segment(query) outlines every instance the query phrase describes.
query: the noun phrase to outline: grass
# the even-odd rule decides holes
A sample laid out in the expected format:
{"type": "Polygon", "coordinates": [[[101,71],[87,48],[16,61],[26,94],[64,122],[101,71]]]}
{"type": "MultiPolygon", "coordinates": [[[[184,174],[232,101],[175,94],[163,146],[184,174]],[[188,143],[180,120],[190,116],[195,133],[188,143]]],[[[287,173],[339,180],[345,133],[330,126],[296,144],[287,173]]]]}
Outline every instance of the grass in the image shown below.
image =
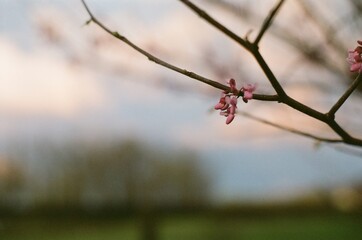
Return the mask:
{"type": "Polygon", "coordinates": [[[194,220],[180,219],[176,219],[164,223],[161,229],[161,239],[170,239],[174,240],[183,239],[212,240],[221,239],[225,240],[230,239],[236,240],[240,239],[255,240],[276,240],[287,239],[300,240],[304,239],[313,240],[323,240],[362,239],[362,217],[355,218],[354,216],[315,216],[301,217],[297,216],[256,218],[248,219],[198,219],[194,220]]]}
{"type": "Polygon", "coordinates": [[[13,240],[91,240],[108,240],[119,239],[120,235],[124,239],[137,239],[138,235],[137,225],[131,220],[107,220],[85,219],[81,218],[73,219],[60,218],[62,219],[37,218],[31,219],[31,218],[24,219],[12,219],[2,222],[2,230],[0,230],[0,239],[13,240]]]}
{"type": "MultiPolygon", "coordinates": [[[[229,218],[223,216],[194,214],[196,215],[170,215],[159,218],[156,223],[156,232],[159,240],[214,240],[219,239],[226,240],[231,239],[236,240],[240,239],[255,240],[280,240],[287,239],[300,240],[304,239],[315,240],[362,239],[362,216],[337,214],[312,215],[302,216],[294,215],[272,216],[249,216],[229,218]]],[[[134,217],[130,218],[116,218],[108,219],[104,218],[100,219],[94,218],[43,218],[39,217],[35,218],[0,218],[0,239],[13,240],[110,240],[118,239],[131,240],[141,239],[142,233],[141,222],[134,217]]]]}

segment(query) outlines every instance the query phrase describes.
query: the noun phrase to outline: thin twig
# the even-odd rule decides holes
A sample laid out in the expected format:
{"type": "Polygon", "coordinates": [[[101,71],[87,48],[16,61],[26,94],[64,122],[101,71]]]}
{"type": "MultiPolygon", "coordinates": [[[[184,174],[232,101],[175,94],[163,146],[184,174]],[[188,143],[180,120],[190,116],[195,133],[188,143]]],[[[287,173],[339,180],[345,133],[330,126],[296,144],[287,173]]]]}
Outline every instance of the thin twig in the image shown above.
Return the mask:
{"type": "Polygon", "coordinates": [[[270,68],[257,48],[252,48],[250,51],[263,71],[265,75],[268,79],[270,83],[274,89],[281,98],[282,99],[284,99],[288,97],[286,93],[276,77],[273,72],[270,68]]]}
{"type": "Polygon", "coordinates": [[[302,136],[313,139],[319,141],[323,142],[336,143],[341,143],[345,142],[341,139],[337,139],[325,138],[321,137],[311,134],[298,130],[278,124],[262,118],[260,118],[249,113],[243,111],[238,113],[243,116],[264,124],[266,124],[285,131],[302,136]]]}
{"type": "Polygon", "coordinates": [[[337,112],[344,103],[350,96],[359,85],[361,83],[362,79],[362,74],[359,74],[346,91],[329,111],[328,114],[330,117],[334,118],[335,113],[337,112]]]}
{"type": "Polygon", "coordinates": [[[179,1],[183,3],[187,6],[200,16],[200,17],[204,19],[209,23],[214,26],[226,35],[241,45],[247,48],[250,47],[250,43],[242,38],[240,37],[232,31],[219,22],[197,6],[188,0],[181,0],[179,1]]]}
{"type": "MultiPolygon", "coordinates": [[[[325,47],[321,44],[314,44],[308,41],[309,42],[302,41],[299,35],[287,28],[273,23],[273,29],[268,29],[269,33],[270,32],[281,40],[289,45],[301,53],[307,60],[312,62],[313,64],[317,64],[322,67],[340,76],[341,78],[345,76],[345,71],[336,65],[335,62],[331,61],[331,58],[324,57],[325,54],[321,51],[322,47],[325,47]]],[[[225,9],[230,12],[234,14],[241,19],[251,22],[259,22],[261,17],[257,16],[254,14],[242,14],[248,11],[248,9],[244,7],[222,0],[206,0],[209,2],[225,9]]]]}
{"type": "Polygon", "coordinates": [[[346,154],[357,157],[362,158],[362,152],[357,150],[358,149],[351,149],[341,146],[335,146],[333,149],[335,150],[343,153],[346,154]]]}
{"type": "MultiPolygon", "coordinates": [[[[181,68],[171,64],[155,56],[143,49],[138,46],[125,37],[117,32],[112,31],[98,20],[92,13],[87,5],[84,0],[81,0],[84,6],[90,17],[90,20],[86,21],[88,25],[92,21],[108,33],[119,40],[123,42],[141,54],[147,57],[151,61],[164,67],[204,83],[226,92],[230,91],[230,87],[222,84],[213,80],[207,78],[193,72],[181,68]]],[[[253,94],[253,98],[257,100],[266,101],[279,101],[279,97],[276,95],[257,94],[253,94]]]]}
{"type": "Polygon", "coordinates": [[[230,89],[229,87],[218,82],[206,78],[202,76],[184,69],[178,67],[168,63],[156,57],[143,49],[139,47],[135,44],[122,35],[117,32],[112,31],[99,21],[92,13],[88,7],[84,0],[82,0],[82,2],[88,13],[91,19],[89,19],[111,35],[125,43],[135,50],[148,58],[149,60],[154,62],[167,68],[180,73],[189,77],[197,80],[204,83],[225,91],[229,91],[230,89]]]}
{"type": "MultiPolygon", "coordinates": [[[[297,101],[287,95],[277,79],[260,53],[257,45],[250,42],[239,37],[198,7],[187,0],[180,0],[212,25],[237,42],[251,53],[254,57],[276,91],[278,95],[269,95],[253,94],[253,98],[257,100],[270,101],[276,101],[281,102],[311,117],[319,120],[327,124],[332,129],[342,138],[342,140],[321,138],[310,134],[301,132],[297,130],[289,130],[291,131],[307,137],[313,138],[317,140],[328,142],[344,142],[344,143],[358,146],[362,146],[362,139],[360,139],[353,137],[340,126],[330,114],[324,114],[297,101]]],[[[91,18],[87,23],[93,22],[110,34],[114,37],[125,43],[152,61],[167,68],[214,87],[226,91],[230,91],[230,87],[209,79],[197,74],[175,66],[168,63],[156,57],[143,49],[139,47],[117,32],[113,32],[95,18],[89,9],[84,0],[81,0],[88,13],[91,18]]],[[[350,89],[342,97],[340,101],[343,103],[350,95],[350,89]]],[[[339,108],[337,104],[337,110],[339,108]]]]}
{"type": "Polygon", "coordinates": [[[183,3],[196,13],[206,21],[217,29],[222,32],[227,36],[234,40],[242,46],[247,50],[253,54],[260,66],[269,80],[274,89],[282,100],[286,95],[282,87],[265,61],[258,51],[258,46],[251,43],[241,38],[234,33],[208,14],[203,10],[194,4],[187,0],[179,0],[183,3]]]}
{"type": "MultiPolygon", "coordinates": [[[[327,114],[325,114],[305,105],[302,103],[292,98],[287,95],[272,71],[260,53],[258,46],[247,41],[245,42],[249,44],[240,44],[252,54],[256,60],[276,92],[279,97],[281,102],[298,111],[327,124],[328,126],[342,138],[345,143],[358,146],[362,146],[362,139],[354,138],[341,127],[332,117],[327,114]]],[[[214,19],[209,15],[206,16],[208,17],[204,19],[216,28],[224,33],[228,36],[233,39],[233,35],[229,35],[228,32],[223,31],[220,27],[221,24],[214,19]]],[[[179,0],[184,3],[194,11],[203,17],[203,10],[188,1],[184,0],[179,0]]]]}
{"type": "Polygon", "coordinates": [[[281,7],[285,1],[286,0],[280,0],[278,4],[270,11],[268,16],[264,21],[260,30],[254,42],[255,45],[258,45],[260,41],[264,34],[271,24],[276,14],[281,7]]]}

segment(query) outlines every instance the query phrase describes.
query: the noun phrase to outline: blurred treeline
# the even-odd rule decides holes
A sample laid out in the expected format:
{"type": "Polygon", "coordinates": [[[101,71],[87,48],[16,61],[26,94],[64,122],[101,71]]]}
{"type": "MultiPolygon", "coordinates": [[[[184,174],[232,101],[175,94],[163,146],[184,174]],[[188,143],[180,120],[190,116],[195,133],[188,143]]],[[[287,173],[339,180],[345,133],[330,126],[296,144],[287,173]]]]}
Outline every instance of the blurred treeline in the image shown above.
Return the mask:
{"type": "Polygon", "coordinates": [[[2,157],[0,161],[0,204],[4,210],[59,209],[67,208],[94,211],[109,209],[122,209],[129,210],[153,207],[167,207],[172,208],[176,206],[192,207],[207,204],[210,196],[211,181],[206,172],[201,169],[198,155],[186,150],[161,150],[160,148],[150,147],[133,140],[128,141],[102,141],[83,143],[75,143],[57,144],[43,143],[33,148],[33,156],[29,150],[20,149],[13,155],[13,159],[2,157]]]}
{"type": "Polygon", "coordinates": [[[360,183],[324,189],[316,188],[303,196],[287,201],[274,202],[270,200],[263,203],[241,202],[220,202],[215,197],[216,185],[211,171],[197,154],[188,150],[152,146],[136,140],[102,140],[94,141],[66,141],[59,143],[52,141],[43,141],[30,147],[15,145],[0,157],[0,214],[27,213],[76,213],[105,214],[114,213],[118,214],[154,211],[165,212],[172,211],[213,212],[218,214],[239,215],[278,213],[301,213],[307,211],[323,211],[362,212],[362,188],[360,183]]]}

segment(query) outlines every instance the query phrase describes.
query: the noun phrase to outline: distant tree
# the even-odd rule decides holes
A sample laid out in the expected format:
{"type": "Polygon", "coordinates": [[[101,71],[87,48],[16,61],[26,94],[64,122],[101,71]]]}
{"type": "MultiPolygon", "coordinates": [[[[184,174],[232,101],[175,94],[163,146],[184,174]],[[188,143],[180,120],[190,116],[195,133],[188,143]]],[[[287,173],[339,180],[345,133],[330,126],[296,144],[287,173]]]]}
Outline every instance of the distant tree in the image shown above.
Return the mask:
{"type": "Polygon", "coordinates": [[[109,143],[103,142],[89,144],[77,144],[67,147],[49,149],[44,157],[54,164],[53,169],[49,169],[53,174],[44,190],[48,200],[44,199],[44,203],[59,205],[70,205],[94,207],[123,207],[136,208],[166,206],[191,206],[205,204],[209,201],[210,191],[210,181],[206,174],[198,165],[198,158],[195,154],[185,151],[165,151],[143,145],[135,141],[128,141],[124,142],[113,142],[109,143]]]}
{"type": "Polygon", "coordinates": [[[13,206],[19,203],[18,195],[24,190],[25,182],[25,176],[22,167],[15,162],[8,159],[0,158],[0,205],[9,205],[13,206]]]}

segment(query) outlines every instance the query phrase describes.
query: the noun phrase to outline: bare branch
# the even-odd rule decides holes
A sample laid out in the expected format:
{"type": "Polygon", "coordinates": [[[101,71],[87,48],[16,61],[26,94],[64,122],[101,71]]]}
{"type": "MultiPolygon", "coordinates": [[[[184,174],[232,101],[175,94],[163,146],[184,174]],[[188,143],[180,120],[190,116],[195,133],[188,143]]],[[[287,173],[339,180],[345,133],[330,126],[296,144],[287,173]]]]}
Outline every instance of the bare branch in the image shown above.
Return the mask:
{"type": "Polygon", "coordinates": [[[353,81],[351,85],[346,91],[335,104],[330,110],[328,113],[329,116],[333,118],[335,114],[344,103],[350,96],[359,85],[361,83],[362,79],[362,74],[359,74],[355,80],[353,81]]]}
{"type": "Polygon", "coordinates": [[[201,9],[194,4],[187,0],[179,0],[195,12],[201,17],[213,26],[234,40],[250,52],[251,52],[256,59],[262,69],[280,98],[284,98],[286,95],[282,87],[273,73],[262,57],[258,50],[258,46],[253,44],[248,41],[241,38],[231,31],[208,14],[206,14],[204,10],[201,9]]]}
{"type": "Polygon", "coordinates": [[[280,0],[278,4],[271,10],[268,16],[264,21],[262,26],[254,42],[254,45],[258,45],[260,41],[264,34],[271,24],[274,18],[278,11],[281,7],[285,1],[286,0],[280,0]]]}
{"type": "MultiPolygon", "coordinates": [[[[273,24],[273,29],[268,29],[272,34],[298,51],[309,61],[322,67],[338,75],[342,78],[345,76],[344,68],[342,69],[334,62],[330,58],[326,57],[324,52],[321,50],[323,45],[319,43],[319,44],[312,43],[311,41],[303,41],[296,33],[285,27],[273,24]]],[[[208,2],[215,5],[220,7],[232,13],[244,21],[253,22],[257,22],[261,21],[261,17],[254,14],[247,14],[248,9],[242,6],[237,5],[227,1],[221,0],[205,0],[208,2]]]]}
{"type": "Polygon", "coordinates": [[[268,120],[263,119],[243,111],[238,113],[243,116],[254,120],[261,123],[266,124],[285,131],[302,136],[313,139],[319,141],[323,142],[336,143],[341,143],[345,142],[341,139],[337,139],[325,138],[321,137],[311,134],[298,130],[284,126],[272,122],[268,120]]]}
{"type": "Polygon", "coordinates": [[[278,80],[275,76],[273,72],[265,61],[263,57],[257,48],[254,48],[250,50],[256,60],[266,76],[273,87],[274,89],[280,97],[282,99],[288,98],[287,97],[287,95],[278,80]]]}
{"type": "Polygon", "coordinates": [[[89,19],[114,37],[120,40],[128,45],[135,50],[148,58],[149,60],[154,62],[167,68],[180,73],[194,79],[214,87],[225,91],[229,91],[230,89],[229,87],[220,83],[206,78],[202,76],[184,69],[178,67],[168,63],[156,57],[138,46],[129,40],[124,36],[120,34],[117,32],[112,31],[100,22],[92,13],[88,7],[84,0],[82,0],[82,2],[88,13],[91,19],[89,19]]]}
{"type": "Polygon", "coordinates": [[[220,30],[222,32],[229,37],[238,43],[246,48],[248,48],[250,47],[250,43],[239,36],[219,22],[197,6],[188,0],[179,0],[191,9],[196,13],[202,18],[204,19],[213,26],[220,30]]]}
{"type": "MultiPolygon", "coordinates": [[[[362,146],[362,139],[358,139],[353,137],[348,133],[329,115],[325,114],[303,104],[292,98],[287,95],[272,71],[260,53],[257,45],[251,43],[246,40],[243,40],[243,44],[240,44],[252,54],[267,77],[273,87],[277,93],[279,97],[281,102],[311,117],[319,120],[325,123],[337,133],[342,138],[344,142],[349,144],[354,145],[362,146]]],[[[203,10],[193,4],[187,0],[179,0],[184,3],[208,22],[215,27],[226,34],[228,36],[235,40],[232,35],[230,35],[226,32],[222,31],[223,25],[218,22],[209,15],[205,15],[203,10]]]]}
{"type": "MultiPolygon", "coordinates": [[[[285,130],[291,132],[321,141],[328,142],[343,142],[351,145],[362,146],[362,139],[353,137],[342,128],[334,119],[334,115],[358,85],[362,77],[358,76],[351,86],[340,99],[331,109],[329,113],[322,113],[297,101],[287,95],[272,71],[260,53],[257,44],[251,43],[246,39],[241,38],[217,21],[204,11],[189,1],[187,0],[179,0],[186,5],[212,25],[238,43],[252,54],[267,77],[273,87],[277,93],[277,95],[271,95],[253,94],[253,99],[267,101],[274,101],[281,102],[298,111],[327,124],[332,129],[342,138],[340,139],[333,139],[323,138],[296,130],[287,128],[267,121],[259,119],[262,122],[285,130]]],[[[219,89],[228,92],[230,91],[230,87],[197,74],[178,67],[162,60],[141,48],[129,40],[124,36],[112,31],[95,18],[89,9],[84,0],[82,2],[86,9],[91,19],[86,23],[93,22],[114,37],[128,45],[135,50],[157,64],[219,89]]],[[[279,4],[274,9],[266,20],[258,36],[260,35],[258,42],[271,24],[274,16],[284,1],[285,0],[280,0],[279,4]]],[[[243,96],[242,92],[240,95],[243,96]]]]}
{"type": "MultiPolygon", "coordinates": [[[[155,56],[143,49],[138,46],[122,35],[117,32],[112,31],[98,20],[92,13],[87,5],[84,0],[81,0],[84,6],[90,17],[90,20],[87,21],[87,25],[88,23],[93,22],[100,27],[105,31],[114,37],[123,42],[141,54],[147,57],[151,61],[164,67],[194,79],[221,90],[228,92],[231,88],[216,81],[212,80],[190,71],[181,68],[171,64],[155,56]]],[[[279,101],[279,97],[276,95],[253,94],[253,98],[257,100],[268,101],[279,101]]],[[[241,95],[242,97],[242,92],[241,95]]]]}

